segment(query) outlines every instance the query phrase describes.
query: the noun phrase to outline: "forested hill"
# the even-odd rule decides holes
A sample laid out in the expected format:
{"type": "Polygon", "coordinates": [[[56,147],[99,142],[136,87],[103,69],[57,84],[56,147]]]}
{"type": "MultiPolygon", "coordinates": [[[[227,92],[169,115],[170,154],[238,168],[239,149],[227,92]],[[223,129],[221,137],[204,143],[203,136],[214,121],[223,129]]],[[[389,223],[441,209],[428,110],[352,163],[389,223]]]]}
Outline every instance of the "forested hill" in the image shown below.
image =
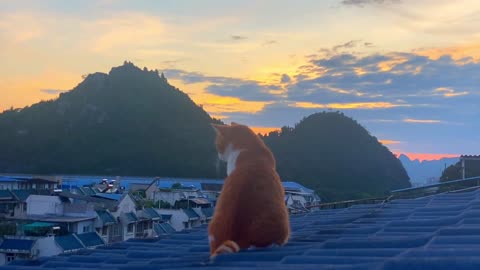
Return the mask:
{"type": "Polygon", "coordinates": [[[140,175],[153,175],[187,177],[216,177],[217,157],[214,146],[214,132],[210,125],[214,120],[185,94],[169,84],[163,75],[159,75],[157,71],[142,70],[126,61],[122,66],[112,68],[108,74],[100,73],[90,74],[74,89],[60,95],[58,99],[39,103],[22,109],[9,110],[0,114],[0,172],[83,174],[140,175]]]}
{"type": "MultiPolygon", "coordinates": [[[[141,69],[126,61],[122,66],[113,68],[109,73],[94,73],[89,75],[77,86],[54,100],[41,102],[25,108],[8,110],[0,114],[0,172],[7,173],[125,175],[181,177],[224,177],[225,169],[219,168],[214,143],[214,131],[209,123],[221,121],[213,119],[184,93],[169,84],[163,74],[145,69],[141,69]]],[[[278,162],[278,168],[283,180],[298,181],[320,192],[321,197],[332,200],[345,199],[382,195],[389,190],[409,186],[408,177],[399,160],[356,122],[339,113],[318,113],[305,118],[293,128],[283,128],[281,133],[272,133],[263,138],[272,149],[278,162]]]]}
{"type": "Polygon", "coordinates": [[[264,141],[273,151],[277,160],[277,168],[282,179],[292,179],[318,191],[320,195],[327,199],[334,200],[359,198],[375,196],[380,196],[393,189],[404,188],[410,186],[409,178],[400,161],[384,146],[364,128],[355,121],[337,112],[324,112],[314,114],[301,120],[294,128],[285,127],[279,132],[273,132],[264,137],[264,141]]]}

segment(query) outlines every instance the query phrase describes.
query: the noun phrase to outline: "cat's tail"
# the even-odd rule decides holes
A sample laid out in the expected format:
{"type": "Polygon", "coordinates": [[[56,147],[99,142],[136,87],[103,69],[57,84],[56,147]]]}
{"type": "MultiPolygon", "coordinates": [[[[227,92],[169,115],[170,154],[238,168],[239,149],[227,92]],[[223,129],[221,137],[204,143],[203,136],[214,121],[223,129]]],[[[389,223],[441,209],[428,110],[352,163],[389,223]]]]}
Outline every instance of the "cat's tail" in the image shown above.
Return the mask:
{"type": "Polygon", "coordinates": [[[240,249],[239,245],[235,242],[231,240],[227,240],[221,245],[211,254],[210,258],[213,259],[217,256],[221,254],[235,253],[240,251],[240,249]]]}

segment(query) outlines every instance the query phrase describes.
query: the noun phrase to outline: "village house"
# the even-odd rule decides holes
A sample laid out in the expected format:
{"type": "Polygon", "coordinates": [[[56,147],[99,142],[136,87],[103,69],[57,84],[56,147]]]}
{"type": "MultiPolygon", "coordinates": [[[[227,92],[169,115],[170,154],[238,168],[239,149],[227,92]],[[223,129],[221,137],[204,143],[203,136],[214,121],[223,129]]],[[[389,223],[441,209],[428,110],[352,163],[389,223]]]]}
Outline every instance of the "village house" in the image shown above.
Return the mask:
{"type": "Polygon", "coordinates": [[[27,175],[19,176],[12,176],[0,175],[0,190],[53,190],[58,189],[61,185],[62,181],[60,177],[41,176],[25,176],[27,175]]]}
{"type": "Polygon", "coordinates": [[[3,240],[0,240],[0,265],[7,264],[15,260],[32,260],[44,257],[54,256],[64,253],[68,253],[77,251],[81,249],[90,248],[95,248],[106,244],[96,232],[90,232],[91,233],[75,234],[76,233],[57,236],[52,234],[48,234],[41,236],[3,236],[3,240]]]}

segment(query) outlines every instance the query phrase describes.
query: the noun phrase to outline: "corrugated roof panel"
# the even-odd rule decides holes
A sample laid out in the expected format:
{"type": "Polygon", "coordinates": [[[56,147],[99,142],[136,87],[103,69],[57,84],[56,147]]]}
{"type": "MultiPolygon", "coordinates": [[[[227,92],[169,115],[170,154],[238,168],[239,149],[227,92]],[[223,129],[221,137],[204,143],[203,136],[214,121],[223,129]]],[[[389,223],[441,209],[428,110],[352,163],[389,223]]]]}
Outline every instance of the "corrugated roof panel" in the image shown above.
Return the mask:
{"type": "Polygon", "coordinates": [[[185,209],[182,209],[184,213],[188,216],[189,219],[199,219],[200,217],[193,209],[189,208],[185,209]]]}
{"type": "Polygon", "coordinates": [[[100,246],[105,244],[101,237],[95,232],[91,232],[89,233],[77,234],[78,239],[80,240],[85,247],[93,247],[100,246]]]}
{"type": "Polygon", "coordinates": [[[4,239],[2,243],[0,245],[0,251],[4,252],[15,253],[30,253],[33,246],[35,242],[35,240],[22,239],[4,239]]]}
{"type": "Polygon", "coordinates": [[[59,236],[55,236],[55,242],[65,251],[71,251],[78,250],[84,248],[84,247],[75,236],[70,234],[70,235],[59,236]]]}

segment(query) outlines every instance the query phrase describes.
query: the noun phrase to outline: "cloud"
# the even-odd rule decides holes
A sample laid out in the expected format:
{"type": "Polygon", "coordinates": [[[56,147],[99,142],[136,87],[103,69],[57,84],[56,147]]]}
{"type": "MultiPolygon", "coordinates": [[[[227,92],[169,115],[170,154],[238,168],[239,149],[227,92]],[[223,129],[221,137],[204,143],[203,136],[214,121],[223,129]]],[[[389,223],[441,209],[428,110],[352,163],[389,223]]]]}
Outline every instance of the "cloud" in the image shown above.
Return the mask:
{"type": "Polygon", "coordinates": [[[362,41],[360,40],[352,40],[343,44],[337,45],[333,47],[333,51],[337,51],[341,49],[347,49],[355,47],[362,41]]]}
{"type": "Polygon", "coordinates": [[[280,82],[283,83],[287,83],[291,82],[291,80],[290,76],[286,74],[282,74],[280,82]]]}
{"type": "Polygon", "coordinates": [[[400,144],[401,142],[402,141],[393,140],[389,140],[383,139],[385,140],[379,140],[379,142],[385,145],[389,145],[400,144]]]}
{"type": "Polygon", "coordinates": [[[435,124],[442,123],[442,121],[438,120],[422,119],[416,119],[406,118],[408,119],[404,119],[403,122],[408,123],[412,123],[429,124],[435,124]]]}
{"type": "Polygon", "coordinates": [[[50,89],[40,89],[41,92],[52,95],[57,95],[63,92],[66,92],[67,90],[50,89]]]}
{"type": "Polygon", "coordinates": [[[295,102],[289,106],[304,108],[321,109],[334,109],[338,110],[359,109],[386,109],[396,107],[407,107],[411,105],[406,104],[395,104],[388,102],[374,102],[352,103],[339,103],[319,104],[308,102],[295,102]]]}
{"type": "Polygon", "coordinates": [[[262,85],[257,82],[253,81],[246,81],[239,83],[234,83],[214,84],[207,87],[204,89],[208,92],[216,95],[237,97],[243,100],[252,101],[270,101],[276,99],[276,96],[269,92],[272,91],[279,90],[278,86],[272,85],[262,85]]]}
{"type": "Polygon", "coordinates": [[[267,84],[256,81],[238,78],[218,76],[210,76],[197,72],[190,72],[178,69],[168,69],[163,71],[167,78],[180,80],[186,84],[204,83],[208,85],[203,89],[208,93],[225,97],[235,97],[245,101],[271,101],[279,98],[279,94],[282,90],[281,86],[273,84],[267,84]]]}
{"type": "Polygon", "coordinates": [[[248,39],[248,37],[244,36],[237,35],[233,35],[232,34],[231,39],[236,41],[248,39]]]}
{"type": "Polygon", "coordinates": [[[261,45],[266,46],[267,46],[271,45],[276,44],[279,42],[275,40],[268,40],[266,41],[261,45]]]}
{"type": "Polygon", "coordinates": [[[354,6],[363,7],[368,5],[377,4],[383,4],[398,3],[401,1],[399,0],[342,0],[341,3],[343,5],[354,6]]]}

